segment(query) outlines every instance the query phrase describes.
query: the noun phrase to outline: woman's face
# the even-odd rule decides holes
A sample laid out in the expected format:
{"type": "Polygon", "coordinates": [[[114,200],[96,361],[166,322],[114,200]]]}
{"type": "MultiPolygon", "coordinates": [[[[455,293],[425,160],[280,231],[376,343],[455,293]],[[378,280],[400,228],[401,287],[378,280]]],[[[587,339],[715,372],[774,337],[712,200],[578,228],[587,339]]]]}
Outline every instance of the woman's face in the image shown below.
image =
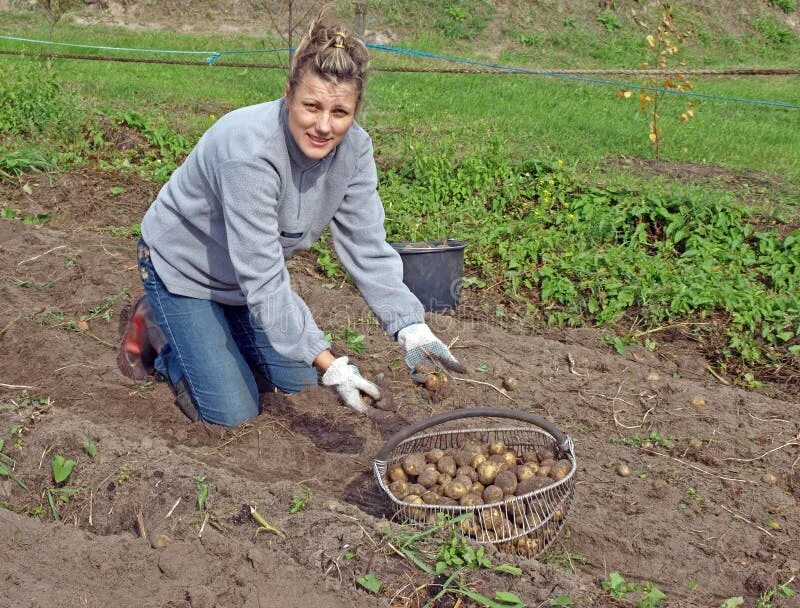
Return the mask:
{"type": "Polygon", "coordinates": [[[288,124],[290,132],[301,151],[310,158],[319,160],[326,156],[332,149],[340,143],[353,123],[357,104],[357,90],[354,82],[331,83],[313,74],[305,74],[293,90],[287,83],[285,92],[288,114],[288,124]]]}

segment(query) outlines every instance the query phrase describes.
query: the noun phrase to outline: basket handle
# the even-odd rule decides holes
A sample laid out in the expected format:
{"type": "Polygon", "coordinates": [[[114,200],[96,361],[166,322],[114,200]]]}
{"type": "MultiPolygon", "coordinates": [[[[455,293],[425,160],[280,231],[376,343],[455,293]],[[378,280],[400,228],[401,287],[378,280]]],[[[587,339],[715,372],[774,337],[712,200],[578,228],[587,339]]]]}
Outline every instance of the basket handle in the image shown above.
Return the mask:
{"type": "Polygon", "coordinates": [[[571,439],[550,422],[539,415],[510,409],[481,407],[475,408],[466,408],[443,413],[418,422],[402,429],[390,437],[384,444],[376,456],[376,460],[383,461],[387,460],[391,452],[401,442],[419,432],[434,426],[457,419],[477,417],[490,417],[505,418],[527,422],[540,427],[553,436],[561,453],[572,452],[572,443],[571,439]]]}

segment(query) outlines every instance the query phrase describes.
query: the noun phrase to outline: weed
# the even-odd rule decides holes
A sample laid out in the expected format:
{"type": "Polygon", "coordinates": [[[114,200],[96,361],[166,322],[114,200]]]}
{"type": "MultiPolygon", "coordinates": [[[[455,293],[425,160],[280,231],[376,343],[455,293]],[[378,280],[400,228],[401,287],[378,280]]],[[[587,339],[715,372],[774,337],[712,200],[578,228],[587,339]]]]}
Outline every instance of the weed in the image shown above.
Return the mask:
{"type": "Polygon", "coordinates": [[[131,463],[124,463],[117,472],[115,480],[117,485],[122,485],[126,483],[132,479],[139,476],[139,471],[135,465],[131,463]]]}
{"type": "Polygon", "coordinates": [[[797,0],[769,0],[769,2],[780,9],[787,14],[793,13],[797,8],[797,0]]]}
{"type": "Polygon", "coordinates": [[[612,33],[618,31],[622,26],[617,14],[610,10],[606,9],[597,18],[597,22],[603,26],[607,32],[612,33]]]}
{"type": "Polygon", "coordinates": [[[302,486],[304,492],[295,495],[289,509],[289,514],[295,514],[307,509],[310,504],[312,495],[312,490],[306,486],[302,486]]]}
{"type": "Polygon", "coordinates": [[[209,485],[205,482],[206,476],[198,475],[193,477],[193,481],[195,482],[195,486],[197,497],[197,510],[202,513],[206,511],[206,503],[209,492],[209,485]]]}
{"type": "Polygon", "coordinates": [[[572,606],[576,603],[568,596],[563,596],[563,595],[549,600],[549,606],[572,606]]]}
{"type": "Polygon", "coordinates": [[[96,443],[90,440],[87,440],[83,442],[82,446],[87,455],[91,458],[93,458],[97,455],[98,451],[98,447],[96,443]]]}
{"type": "Polygon", "coordinates": [[[790,586],[790,584],[795,578],[793,575],[787,582],[777,585],[766,591],[761,595],[756,604],[756,608],[774,608],[772,601],[774,597],[793,598],[797,596],[797,591],[790,586]]]}
{"type": "MultiPolygon", "coordinates": [[[[12,181],[18,178],[22,173],[39,172],[46,172],[55,171],[57,168],[53,162],[47,159],[37,150],[31,148],[20,150],[12,150],[0,145],[0,181],[12,181]]],[[[7,218],[7,212],[4,208],[3,215],[7,218]]]]}
{"type": "Polygon", "coordinates": [[[485,569],[516,576],[520,576],[522,572],[519,568],[506,564],[494,565],[486,553],[484,547],[474,547],[458,532],[459,524],[473,514],[465,514],[452,519],[440,513],[436,524],[423,531],[402,529],[387,532],[387,540],[395,551],[402,555],[425,574],[437,577],[435,581],[442,581],[438,592],[431,600],[431,605],[435,604],[438,600],[448,594],[466,597],[480,606],[491,608],[524,608],[522,601],[514,594],[504,591],[496,591],[494,600],[471,589],[466,578],[467,572],[485,569]]]}
{"type": "Polygon", "coordinates": [[[50,218],[50,213],[45,213],[27,214],[11,208],[3,207],[0,211],[0,217],[7,219],[14,219],[19,220],[28,225],[38,225],[46,223],[50,218]]]}
{"type": "Polygon", "coordinates": [[[0,476],[7,477],[12,480],[24,490],[28,489],[26,484],[17,476],[13,472],[13,468],[16,464],[15,460],[2,452],[5,446],[5,440],[0,439],[0,476]]]}
{"type": "Polygon", "coordinates": [[[589,563],[587,557],[578,553],[572,553],[564,549],[559,551],[552,548],[536,558],[540,562],[546,564],[554,564],[565,570],[576,572],[579,567],[589,563]]]}
{"type": "Polygon", "coordinates": [[[365,335],[359,333],[350,327],[345,327],[332,330],[325,333],[326,340],[330,342],[341,340],[345,342],[347,347],[356,353],[362,353],[365,348],[365,335]]]}
{"type": "Polygon", "coordinates": [[[66,481],[70,476],[76,463],[76,461],[72,459],[66,459],[64,456],[56,454],[51,461],[51,466],[53,478],[56,484],[60,484],[66,481]]]}
{"type": "Polygon", "coordinates": [[[638,584],[631,581],[626,581],[617,571],[612,571],[606,580],[601,583],[602,589],[614,598],[621,600],[626,599],[629,594],[634,593],[638,595],[638,598],[633,605],[637,608],[656,608],[667,596],[649,581],[638,584]]]}
{"type": "Polygon", "coordinates": [[[356,579],[356,583],[364,588],[374,594],[378,594],[382,586],[381,582],[374,573],[369,573],[365,575],[356,579]]]}

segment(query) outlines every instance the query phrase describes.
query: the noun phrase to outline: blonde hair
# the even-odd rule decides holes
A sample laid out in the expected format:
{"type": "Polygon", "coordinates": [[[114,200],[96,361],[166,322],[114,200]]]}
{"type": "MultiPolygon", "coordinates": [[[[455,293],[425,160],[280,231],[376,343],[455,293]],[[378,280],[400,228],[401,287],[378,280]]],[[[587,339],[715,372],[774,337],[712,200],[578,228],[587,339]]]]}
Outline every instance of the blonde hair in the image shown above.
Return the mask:
{"type": "Polygon", "coordinates": [[[293,91],[305,74],[310,73],[335,84],[350,82],[355,83],[357,94],[357,109],[361,105],[369,64],[369,55],[365,45],[349,28],[339,25],[327,25],[323,23],[324,10],[312,23],[293,54],[287,80],[288,90],[293,91]]]}

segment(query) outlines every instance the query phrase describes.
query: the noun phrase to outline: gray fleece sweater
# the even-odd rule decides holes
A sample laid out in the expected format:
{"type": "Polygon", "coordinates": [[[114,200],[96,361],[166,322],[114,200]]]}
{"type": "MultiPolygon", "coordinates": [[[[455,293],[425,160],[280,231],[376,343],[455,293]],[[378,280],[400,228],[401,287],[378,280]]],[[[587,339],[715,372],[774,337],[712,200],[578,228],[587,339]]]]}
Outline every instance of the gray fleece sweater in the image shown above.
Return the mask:
{"type": "Polygon", "coordinates": [[[355,123],[337,148],[319,162],[302,154],[288,130],[283,99],[236,110],[220,118],[203,136],[188,157],[165,184],[142,220],[142,233],[159,276],[171,293],[233,305],[249,305],[254,322],[264,329],[272,346],[284,357],[310,364],[329,345],[305,303],[291,288],[285,261],[298,251],[310,248],[329,224],[338,257],[386,331],[392,336],[404,326],[423,321],[423,306],[402,282],[402,263],[396,251],[386,243],[383,208],[377,192],[377,178],[371,141],[367,133],[355,123]]]}

